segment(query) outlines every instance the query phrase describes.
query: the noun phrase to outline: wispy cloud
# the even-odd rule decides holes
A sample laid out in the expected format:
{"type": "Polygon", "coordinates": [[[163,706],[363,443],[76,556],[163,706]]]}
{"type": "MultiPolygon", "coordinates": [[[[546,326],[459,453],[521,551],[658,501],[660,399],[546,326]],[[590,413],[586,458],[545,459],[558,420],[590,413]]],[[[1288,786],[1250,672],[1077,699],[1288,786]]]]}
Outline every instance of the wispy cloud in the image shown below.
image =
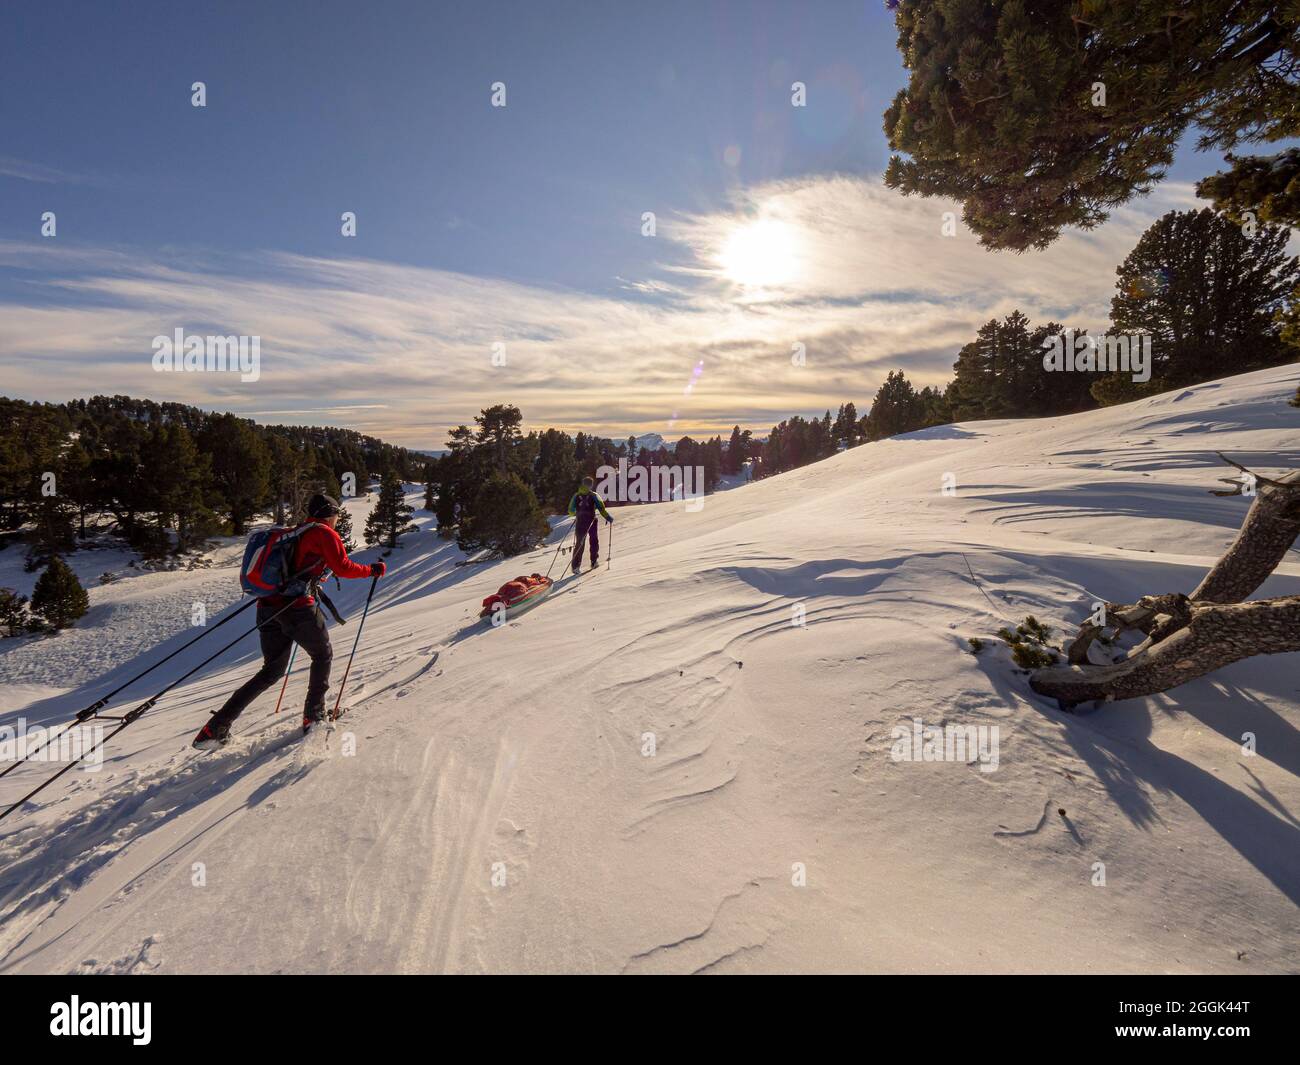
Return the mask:
{"type": "Polygon", "coordinates": [[[1069,233],[1045,253],[989,254],[966,232],[942,236],[942,213],[957,206],[940,201],[905,199],[867,178],[831,177],[776,183],[745,190],[725,210],[661,221],[665,266],[643,278],[619,279],[627,296],[611,297],[356,258],[331,259],[269,252],[206,262],[49,242],[0,243],[0,268],[16,280],[0,309],[0,392],[50,399],[118,391],[285,420],[337,421],[414,447],[441,447],[446,431],[491,403],[516,402],[531,425],[610,432],[665,431],[676,412],[675,433],[725,430],[734,422],[763,429],[791,413],[817,411],[850,399],[864,407],[887,371],[900,366],[919,384],[947,379],[956,353],[984,320],[1019,307],[1036,320],[1052,318],[1083,326],[1105,325],[1116,267],[1150,221],[1166,210],[1195,203],[1190,187],[1170,184],[1091,234],[1069,233]],[[194,333],[259,334],[263,374],[255,384],[210,374],[159,374],[151,370],[151,339],[180,327],[194,333]],[[796,269],[767,290],[743,289],[721,267],[733,232],[756,218],[775,219],[790,235],[796,269]],[[807,365],[790,365],[795,342],[806,348],[807,365]],[[683,388],[700,359],[704,370],[687,396],[683,388]],[[493,356],[497,342],[505,344],[505,365],[493,356]]]}
{"type": "Polygon", "coordinates": [[[10,157],[0,156],[0,176],[31,182],[47,184],[81,184],[90,183],[88,178],[37,163],[10,157]]]}

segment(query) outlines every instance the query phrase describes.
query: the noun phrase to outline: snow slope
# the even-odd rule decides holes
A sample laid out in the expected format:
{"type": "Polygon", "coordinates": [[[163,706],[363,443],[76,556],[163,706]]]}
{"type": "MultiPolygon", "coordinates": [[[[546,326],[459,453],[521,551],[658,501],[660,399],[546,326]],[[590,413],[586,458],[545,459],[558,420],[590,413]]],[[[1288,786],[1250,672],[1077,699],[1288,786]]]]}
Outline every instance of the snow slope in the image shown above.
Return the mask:
{"type": "MultiPolygon", "coordinates": [[[[0,827],[0,971],[494,971],[666,972],[885,971],[1295,972],[1300,951],[1300,654],[1255,658],[1164,695],[1072,717],[1034,699],[996,641],[977,658],[965,643],[1033,613],[1059,631],[1102,600],[1191,588],[1233,535],[1249,501],[1207,494],[1228,471],[1212,454],[1220,450],[1264,472],[1300,462],[1300,411],[1285,405],[1300,378],[1292,365],[1105,410],[1052,420],[972,423],[909,434],[711,498],[698,513],[672,503],[618,511],[612,567],[561,585],[547,603],[497,631],[475,622],[479,599],[516,572],[546,571],[550,551],[494,565],[455,566],[461,555],[421,522],[381,581],[349,686],[352,709],[326,751],[296,742],[294,714],[272,716],[273,692],[241,717],[238,743],[206,757],[187,748],[190,735],[256,662],[250,639],[119,736],[99,773],[73,772],[0,827]],[[891,729],[919,720],[998,726],[999,766],[891,760],[891,729]],[[1255,734],[1258,754],[1242,754],[1244,732],[1255,734]]],[[[107,627],[131,594],[165,603],[212,592],[191,582],[235,574],[230,565],[195,575],[153,575],[90,590],[97,625],[27,647],[0,646],[6,721],[59,722],[111,686],[68,668],[91,634],[139,652],[107,627]]],[[[1300,559],[1281,567],[1261,594],[1300,592],[1300,559]]],[[[193,660],[188,652],[127,693],[139,701],[193,660]]],[[[0,800],[13,801],[46,765],[0,780],[0,800]]],[[[335,601],[355,619],[368,582],[350,582],[335,601]]],[[[346,656],[356,621],[335,634],[336,663],[346,656]]],[[[296,672],[288,697],[297,710],[305,680],[296,672]]],[[[118,678],[153,658],[123,661],[118,678]]]]}

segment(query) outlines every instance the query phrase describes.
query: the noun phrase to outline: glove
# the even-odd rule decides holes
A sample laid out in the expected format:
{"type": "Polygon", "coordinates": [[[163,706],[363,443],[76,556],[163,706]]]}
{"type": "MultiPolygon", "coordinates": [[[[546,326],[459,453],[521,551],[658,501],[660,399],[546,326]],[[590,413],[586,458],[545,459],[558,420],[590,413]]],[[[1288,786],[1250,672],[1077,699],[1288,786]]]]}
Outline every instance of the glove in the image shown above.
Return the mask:
{"type": "Polygon", "coordinates": [[[382,577],[386,572],[386,565],[381,561],[371,563],[370,572],[373,577],[382,577]]]}
{"type": "Polygon", "coordinates": [[[612,524],[614,520],[613,516],[609,515],[606,515],[606,520],[607,524],[612,524]]]}

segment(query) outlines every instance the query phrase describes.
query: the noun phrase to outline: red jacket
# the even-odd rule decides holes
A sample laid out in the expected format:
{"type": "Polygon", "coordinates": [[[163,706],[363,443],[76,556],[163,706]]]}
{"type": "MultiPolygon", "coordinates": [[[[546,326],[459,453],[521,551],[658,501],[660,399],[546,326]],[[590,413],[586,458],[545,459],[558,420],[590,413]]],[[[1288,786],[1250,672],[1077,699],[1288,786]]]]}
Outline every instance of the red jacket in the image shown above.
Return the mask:
{"type": "MultiPolygon", "coordinates": [[[[303,524],[311,526],[297,539],[292,570],[309,582],[332,573],[343,579],[356,579],[371,576],[371,566],[354,562],[348,557],[342,541],[338,533],[328,525],[309,519],[303,524]]],[[[314,597],[308,594],[293,600],[294,607],[310,607],[315,605],[314,597]]],[[[285,598],[278,596],[270,596],[266,598],[276,606],[284,606],[285,598]]]]}

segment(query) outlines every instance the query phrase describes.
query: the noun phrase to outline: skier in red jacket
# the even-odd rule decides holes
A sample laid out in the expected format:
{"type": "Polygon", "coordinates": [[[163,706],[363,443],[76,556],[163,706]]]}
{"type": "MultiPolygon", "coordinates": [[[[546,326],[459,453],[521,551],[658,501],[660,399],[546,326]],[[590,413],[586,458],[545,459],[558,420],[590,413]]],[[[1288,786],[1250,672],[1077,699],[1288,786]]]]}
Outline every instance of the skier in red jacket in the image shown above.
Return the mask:
{"type": "Polygon", "coordinates": [[[385,574],[385,565],[381,562],[364,565],[351,561],[335,528],[341,508],[336,499],[317,493],[308,503],[308,529],[297,538],[292,569],[307,582],[306,593],[292,600],[274,595],[260,599],[257,609],[259,634],[264,661],[258,672],[236,690],[195,737],[193,747],[203,750],[217,749],[228,742],[232,723],[249,704],[284,675],[295,642],[312,658],[303,721],[304,732],[324,716],[324,699],[329,683],[333,647],[315,598],[317,586],[331,573],[341,578],[356,579],[385,574]]]}

